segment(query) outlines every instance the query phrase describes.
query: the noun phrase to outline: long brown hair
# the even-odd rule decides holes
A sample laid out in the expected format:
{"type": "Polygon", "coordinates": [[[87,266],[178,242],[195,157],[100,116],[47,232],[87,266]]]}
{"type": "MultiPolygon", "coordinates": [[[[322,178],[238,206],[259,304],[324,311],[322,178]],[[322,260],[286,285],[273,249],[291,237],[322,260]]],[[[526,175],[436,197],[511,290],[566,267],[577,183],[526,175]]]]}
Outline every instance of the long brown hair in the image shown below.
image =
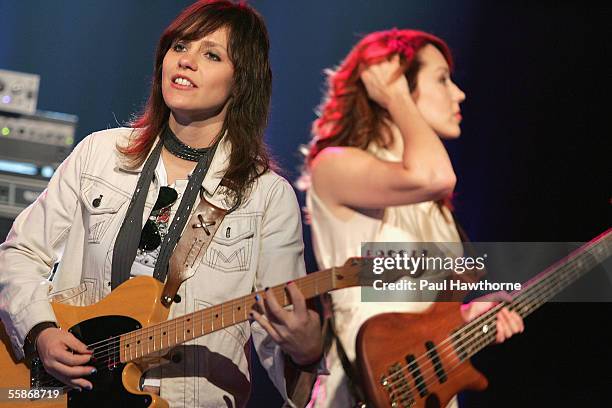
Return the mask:
{"type": "Polygon", "coordinates": [[[201,38],[223,27],[228,28],[229,34],[228,52],[234,68],[232,96],[228,102],[226,117],[217,139],[225,134],[231,145],[231,153],[228,166],[225,170],[224,181],[231,189],[231,194],[237,202],[244,195],[255,179],[274,167],[264,142],[264,131],[267,125],[271,93],[271,86],[272,77],[269,60],[269,39],[265,24],[261,16],[253,9],[243,4],[234,4],[228,1],[208,1],[203,0],[195,3],[187,8],[166,28],[159,41],[156,51],[154,70],[149,97],[142,113],[129,124],[138,131],[125,147],[118,146],[118,150],[127,158],[130,167],[138,167],[143,163],[160,133],[168,123],[170,111],[162,96],[162,66],[164,57],[172,45],[178,40],[191,41],[201,38]]]}
{"type": "Polygon", "coordinates": [[[383,119],[389,118],[388,112],[369,98],[360,76],[364,68],[387,59],[396,54],[400,55],[400,66],[407,78],[410,90],[414,91],[417,87],[416,78],[422,64],[419,60],[418,53],[425,45],[431,44],[439,49],[452,69],[453,63],[450,51],[445,42],[436,36],[421,31],[392,29],[369,34],[360,40],[336,69],[327,71],[327,91],[318,110],[319,116],[313,124],[312,131],[313,138],[306,153],[306,168],[322,149],[331,146],[349,146],[366,149],[373,141],[385,148],[384,130],[389,130],[383,119]]]}

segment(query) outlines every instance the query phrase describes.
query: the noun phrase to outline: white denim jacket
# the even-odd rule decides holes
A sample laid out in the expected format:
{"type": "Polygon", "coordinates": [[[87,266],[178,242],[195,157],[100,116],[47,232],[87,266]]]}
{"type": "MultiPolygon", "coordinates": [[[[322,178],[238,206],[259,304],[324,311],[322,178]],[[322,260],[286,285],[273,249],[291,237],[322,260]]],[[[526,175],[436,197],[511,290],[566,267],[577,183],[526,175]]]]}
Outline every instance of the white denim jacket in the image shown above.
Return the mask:
{"type": "MultiPolygon", "coordinates": [[[[139,170],[128,170],[121,164],[115,145],[125,145],[133,130],[129,128],[117,128],[94,133],[83,140],[61,165],[40,197],[17,217],[5,243],[0,246],[0,314],[17,356],[21,357],[24,338],[32,327],[41,321],[57,321],[48,299],[55,293],[54,299],[80,305],[95,303],[110,293],[112,256],[115,240],[140,174],[139,170]],[[53,265],[60,262],[57,272],[50,278],[53,265]]],[[[182,285],[179,291],[182,301],[172,305],[169,319],[305,275],[302,234],[299,208],[294,192],[286,180],[270,171],[259,178],[239,208],[226,216],[194,275],[182,285]]],[[[175,361],[161,367],[161,395],[173,406],[244,406],[247,402],[250,388],[249,353],[248,340],[251,334],[261,362],[283,397],[287,399],[282,351],[259,325],[245,322],[187,343],[174,349],[175,361]]],[[[206,198],[217,206],[228,208],[228,203],[219,186],[231,149],[228,139],[222,139],[203,183],[206,198]]],[[[143,216],[143,225],[156,199],[159,187],[155,181],[150,186],[143,216]]]]}

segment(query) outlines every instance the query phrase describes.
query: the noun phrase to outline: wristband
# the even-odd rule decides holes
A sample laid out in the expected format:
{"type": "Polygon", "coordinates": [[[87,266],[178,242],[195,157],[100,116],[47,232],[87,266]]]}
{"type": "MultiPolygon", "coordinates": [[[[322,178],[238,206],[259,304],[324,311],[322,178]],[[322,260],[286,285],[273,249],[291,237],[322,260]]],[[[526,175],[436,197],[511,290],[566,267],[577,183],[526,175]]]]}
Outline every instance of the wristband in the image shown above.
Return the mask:
{"type": "Polygon", "coordinates": [[[49,321],[45,321],[35,325],[28,333],[25,339],[23,348],[26,358],[31,357],[37,352],[36,347],[36,342],[37,338],[42,331],[48,328],[58,328],[58,325],[54,322],[49,321]]]}

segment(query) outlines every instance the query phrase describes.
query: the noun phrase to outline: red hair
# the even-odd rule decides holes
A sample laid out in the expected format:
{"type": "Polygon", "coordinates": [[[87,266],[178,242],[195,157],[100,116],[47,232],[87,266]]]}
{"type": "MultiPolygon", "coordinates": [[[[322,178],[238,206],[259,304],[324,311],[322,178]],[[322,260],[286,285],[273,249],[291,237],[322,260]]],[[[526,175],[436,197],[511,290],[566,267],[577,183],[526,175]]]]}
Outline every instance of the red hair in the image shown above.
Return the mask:
{"type": "Polygon", "coordinates": [[[369,66],[390,58],[399,53],[401,70],[407,78],[409,86],[412,91],[416,89],[416,78],[421,65],[417,54],[426,44],[431,44],[440,50],[452,70],[453,64],[451,53],[446,43],[441,39],[431,34],[414,30],[402,30],[392,29],[369,34],[359,41],[336,70],[328,70],[328,89],[319,108],[319,117],[313,124],[312,130],[313,138],[307,153],[306,162],[307,167],[320,151],[329,146],[352,146],[365,150],[373,140],[381,146],[386,147],[381,130],[389,130],[382,119],[389,118],[388,112],[369,98],[364,85],[360,78],[361,72],[369,66]]]}

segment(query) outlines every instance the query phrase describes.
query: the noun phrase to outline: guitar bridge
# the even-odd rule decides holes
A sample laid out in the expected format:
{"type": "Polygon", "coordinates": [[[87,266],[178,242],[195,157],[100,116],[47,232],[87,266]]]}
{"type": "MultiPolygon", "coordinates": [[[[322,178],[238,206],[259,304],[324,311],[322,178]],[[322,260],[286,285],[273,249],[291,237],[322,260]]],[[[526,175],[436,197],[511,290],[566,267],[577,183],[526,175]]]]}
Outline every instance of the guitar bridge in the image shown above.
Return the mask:
{"type": "Polygon", "coordinates": [[[392,408],[412,408],[416,403],[413,396],[411,388],[406,379],[405,375],[405,371],[401,364],[397,363],[391,366],[387,374],[382,376],[380,382],[387,392],[392,408]]]}

